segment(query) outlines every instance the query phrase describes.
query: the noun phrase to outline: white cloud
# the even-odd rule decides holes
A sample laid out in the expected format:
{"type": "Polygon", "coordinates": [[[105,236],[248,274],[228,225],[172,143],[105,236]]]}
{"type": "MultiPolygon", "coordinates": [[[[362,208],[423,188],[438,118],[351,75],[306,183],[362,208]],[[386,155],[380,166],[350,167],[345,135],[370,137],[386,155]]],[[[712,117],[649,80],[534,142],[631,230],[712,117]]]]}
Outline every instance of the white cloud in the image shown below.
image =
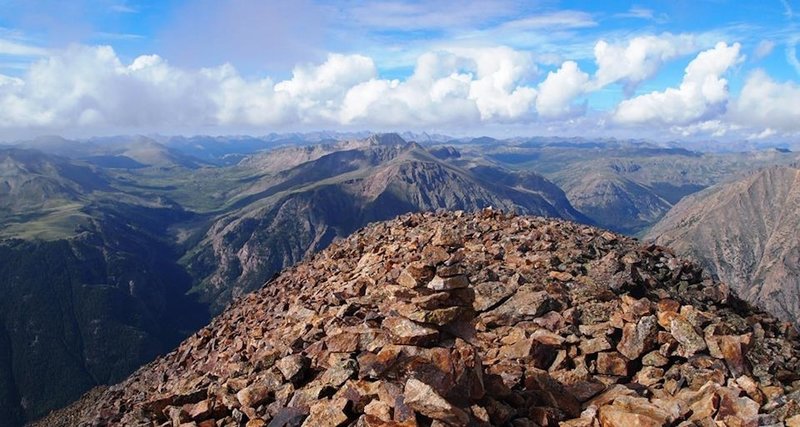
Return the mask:
{"type": "Polygon", "coordinates": [[[489,122],[522,119],[530,113],[536,96],[535,88],[523,85],[524,81],[535,75],[536,69],[529,55],[506,48],[460,49],[448,52],[430,52],[420,56],[413,74],[406,81],[392,80],[371,80],[353,87],[345,98],[340,117],[342,122],[349,124],[357,123],[385,125],[439,123],[454,123],[460,120],[489,122]]]}
{"type": "Polygon", "coordinates": [[[440,1],[426,1],[414,2],[390,0],[356,1],[354,7],[343,6],[339,3],[333,8],[342,14],[341,19],[357,24],[360,28],[375,28],[381,30],[391,29],[407,31],[411,30],[472,28],[489,19],[495,19],[509,16],[517,13],[518,5],[514,0],[477,0],[455,3],[440,1]]]}
{"type": "Polygon", "coordinates": [[[19,56],[45,56],[48,52],[46,49],[21,43],[14,41],[4,39],[0,39],[0,55],[19,56]]]}
{"type": "Polygon", "coordinates": [[[507,30],[516,29],[522,30],[545,29],[552,28],[561,31],[566,29],[587,28],[594,27],[598,25],[591,15],[585,12],[570,10],[562,10],[558,11],[545,13],[540,13],[530,16],[509,21],[501,25],[499,29],[507,30]]]}
{"type": "Polygon", "coordinates": [[[618,106],[613,116],[617,122],[625,124],[652,124],[687,125],[698,121],[710,119],[724,112],[728,98],[727,80],[721,76],[730,68],[744,59],[739,53],[741,47],[737,42],[730,46],[721,41],[714,48],[701,52],[686,68],[683,80],[679,87],[654,92],[623,101],[618,106]]]}
{"type": "Polygon", "coordinates": [[[602,40],[596,43],[594,50],[594,55],[598,68],[595,74],[593,84],[594,88],[600,88],[609,84],[623,81],[630,91],[639,83],[652,77],[667,62],[680,56],[688,54],[696,50],[696,44],[693,36],[685,35],[674,35],[667,33],[656,36],[652,35],[636,37],[625,43],[612,44],[602,40]]]}
{"type": "Polygon", "coordinates": [[[579,69],[578,64],[573,61],[565,61],[557,71],[549,73],[547,77],[539,86],[539,93],[536,103],[537,111],[541,116],[551,118],[570,116],[583,111],[574,106],[572,101],[584,92],[589,81],[589,75],[583,72],[579,69]]]}
{"type": "Polygon", "coordinates": [[[676,125],[669,128],[670,132],[686,137],[701,135],[717,138],[725,137],[729,132],[738,130],[742,127],[719,119],[714,119],[683,126],[676,125]]]}
{"type": "Polygon", "coordinates": [[[794,16],[794,12],[789,0],[781,0],[782,5],[783,3],[784,9],[784,14],[787,18],[792,19],[794,16]]]}
{"type": "MultiPolygon", "coordinates": [[[[681,85],[622,101],[612,113],[588,110],[587,102],[575,102],[598,88],[597,81],[633,81],[648,77],[668,55],[650,60],[648,55],[630,56],[631,71],[614,75],[610,69],[590,75],[574,61],[564,61],[559,68],[540,76],[532,54],[505,47],[438,50],[419,55],[412,75],[401,79],[382,78],[374,60],[364,55],[329,54],[322,63],[297,65],[288,79],[246,78],[231,65],[197,69],[178,68],[157,55],[143,55],[129,62],[121,60],[111,47],[77,45],[35,61],[21,76],[0,76],[0,133],[3,137],[47,133],[172,132],[178,131],[201,132],[208,128],[214,132],[321,128],[419,129],[522,128],[538,120],[541,131],[619,133],[640,129],[615,126],[619,124],[648,124],[656,132],[668,131],[682,136],[707,135],[714,137],[783,134],[800,131],[800,84],[775,82],[761,70],[749,75],[738,99],[730,99],[725,74],[742,59],[739,45],[718,44],[699,54],[687,65],[681,85]]],[[[636,44],[624,44],[621,53],[636,44]]]]}
{"type": "Polygon", "coordinates": [[[762,131],[757,133],[753,133],[748,136],[747,137],[748,140],[759,140],[769,138],[776,135],[777,133],[774,129],[768,128],[767,128],[762,131]]]}
{"type": "Polygon", "coordinates": [[[535,76],[537,69],[529,54],[506,48],[462,49],[458,51],[429,53],[420,57],[414,74],[405,80],[382,80],[372,59],[361,55],[330,54],[322,64],[296,66],[290,79],[276,81],[270,78],[246,79],[231,65],[192,70],[174,67],[157,55],[140,56],[128,64],[123,63],[110,47],[73,46],[67,50],[34,63],[22,78],[2,77],[0,81],[0,129],[37,129],[42,132],[63,129],[136,129],[140,131],[213,126],[279,127],[344,125],[381,126],[395,125],[417,127],[446,124],[503,122],[511,120],[522,120],[531,115],[537,91],[524,83],[535,76]]]}
{"type": "Polygon", "coordinates": [[[775,46],[775,42],[771,40],[762,40],[757,46],[754,52],[753,56],[753,60],[759,60],[764,58],[771,54],[775,46]]]}
{"type": "Polygon", "coordinates": [[[653,21],[657,23],[664,23],[669,21],[669,16],[664,13],[657,13],[653,10],[639,6],[632,6],[627,12],[614,14],[614,17],[620,18],[624,18],[641,19],[646,20],[653,21]]]}
{"type": "Polygon", "coordinates": [[[762,70],[757,70],[749,75],[738,98],[733,105],[731,113],[733,120],[754,127],[786,132],[796,132],[800,130],[800,85],[793,82],[778,83],[773,80],[762,70]]]}
{"type": "Polygon", "coordinates": [[[795,37],[787,43],[785,51],[786,59],[788,63],[792,66],[796,73],[800,75],[800,61],[797,56],[797,51],[798,37],[795,37]]]}

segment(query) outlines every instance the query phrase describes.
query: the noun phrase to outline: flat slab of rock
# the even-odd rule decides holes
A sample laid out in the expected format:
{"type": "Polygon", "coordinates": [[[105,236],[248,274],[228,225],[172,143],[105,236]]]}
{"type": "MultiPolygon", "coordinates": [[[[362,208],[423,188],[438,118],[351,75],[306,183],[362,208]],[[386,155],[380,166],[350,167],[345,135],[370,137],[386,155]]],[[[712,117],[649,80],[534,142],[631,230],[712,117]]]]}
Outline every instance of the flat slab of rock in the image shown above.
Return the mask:
{"type": "Polygon", "coordinates": [[[408,319],[401,317],[392,317],[384,319],[382,327],[387,330],[390,335],[393,342],[397,344],[422,345],[435,341],[440,334],[437,330],[420,324],[408,319]]]}
{"type": "Polygon", "coordinates": [[[442,421],[449,424],[458,426],[468,424],[469,418],[465,412],[447,401],[443,397],[436,393],[432,387],[411,377],[405,384],[404,393],[404,403],[414,410],[430,418],[442,421]]]}

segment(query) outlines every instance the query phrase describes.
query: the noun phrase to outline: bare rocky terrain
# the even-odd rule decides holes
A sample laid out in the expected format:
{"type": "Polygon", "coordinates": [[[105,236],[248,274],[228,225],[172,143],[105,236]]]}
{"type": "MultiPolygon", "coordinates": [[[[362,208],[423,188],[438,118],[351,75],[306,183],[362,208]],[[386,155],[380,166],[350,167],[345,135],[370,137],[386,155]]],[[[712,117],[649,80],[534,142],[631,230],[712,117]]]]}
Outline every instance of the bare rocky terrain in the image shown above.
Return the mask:
{"type": "Polygon", "coordinates": [[[729,287],[710,278],[699,267],[658,246],[643,246],[628,238],[577,223],[485,211],[478,213],[407,214],[391,221],[373,224],[288,270],[257,291],[234,302],[230,308],[167,355],[147,365],[121,383],[86,396],[76,405],[50,415],[37,425],[349,426],[597,426],[724,425],[728,426],[795,425],[800,421],[800,343],[795,329],[739,299],[729,287]]]}
{"type": "Polygon", "coordinates": [[[763,307],[780,318],[797,323],[800,313],[800,214],[800,169],[788,166],[767,168],[740,179],[718,185],[686,198],[677,205],[649,232],[647,239],[672,247],[676,252],[697,260],[749,301],[763,307]]]}

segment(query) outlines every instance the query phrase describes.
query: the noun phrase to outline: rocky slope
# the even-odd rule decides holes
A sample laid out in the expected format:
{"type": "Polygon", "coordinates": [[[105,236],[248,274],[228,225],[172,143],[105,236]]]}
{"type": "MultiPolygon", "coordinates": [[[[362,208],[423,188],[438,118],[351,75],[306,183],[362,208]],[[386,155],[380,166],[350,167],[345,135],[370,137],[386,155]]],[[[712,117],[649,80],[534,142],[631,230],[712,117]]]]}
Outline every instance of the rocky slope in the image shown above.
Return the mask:
{"type": "Polygon", "coordinates": [[[199,279],[198,292],[219,311],[233,299],[257,288],[274,274],[371,222],[388,219],[407,212],[462,209],[472,211],[491,206],[505,210],[582,221],[589,221],[571,206],[563,192],[556,186],[540,176],[530,173],[517,176],[506,172],[499,178],[500,171],[490,176],[448,164],[416,144],[404,142],[398,135],[388,134],[361,141],[362,148],[340,150],[262,178],[243,190],[233,210],[217,217],[201,242],[185,259],[190,272],[199,279]]]}
{"type": "Polygon", "coordinates": [[[42,425],[353,426],[564,425],[568,426],[747,425],[797,424],[800,419],[800,348],[795,330],[739,300],[726,286],[705,277],[698,267],[657,246],[639,247],[635,241],[590,227],[543,218],[506,216],[489,210],[481,213],[408,214],[392,221],[372,225],[280,275],[262,289],[243,298],[173,352],[144,367],[124,381],[42,421],[42,425]]]}
{"type": "Polygon", "coordinates": [[[648,234],[647,239],[673,247],[678,253],[694,258],[735,289],[747,300],[786,320],[796,322],[800,315],[800,207],[800,169],[793,167],[768,168],[735,181],[721,184],[689,197],[677,205],[648,234]]]}

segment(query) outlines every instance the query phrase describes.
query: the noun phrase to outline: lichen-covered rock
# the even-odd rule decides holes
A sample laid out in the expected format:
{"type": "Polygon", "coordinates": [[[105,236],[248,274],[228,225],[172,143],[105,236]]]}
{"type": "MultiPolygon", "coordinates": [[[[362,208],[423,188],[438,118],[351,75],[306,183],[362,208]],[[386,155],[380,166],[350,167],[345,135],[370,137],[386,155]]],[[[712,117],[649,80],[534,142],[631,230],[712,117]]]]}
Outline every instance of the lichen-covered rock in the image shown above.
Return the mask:
{"type": "Polygon", "coordinates": [[[708,278],[694,264],[675,258],[668,249],[655,246],[641,247],[635,241],[587,226],[548,219],[507,215],[488,210],[480,213],[411,214],[370,226],[278,276],[260,290],[233,303],[229,309],[171,353],[140,369],[123,383],[87,397],[73,412],[56,413],[44,421],[48,425],[147,425],[416,427],[421,426],[614,426],[799,424],[800,410],[800,351],[794,329],[751,307],[708,278]]]}

